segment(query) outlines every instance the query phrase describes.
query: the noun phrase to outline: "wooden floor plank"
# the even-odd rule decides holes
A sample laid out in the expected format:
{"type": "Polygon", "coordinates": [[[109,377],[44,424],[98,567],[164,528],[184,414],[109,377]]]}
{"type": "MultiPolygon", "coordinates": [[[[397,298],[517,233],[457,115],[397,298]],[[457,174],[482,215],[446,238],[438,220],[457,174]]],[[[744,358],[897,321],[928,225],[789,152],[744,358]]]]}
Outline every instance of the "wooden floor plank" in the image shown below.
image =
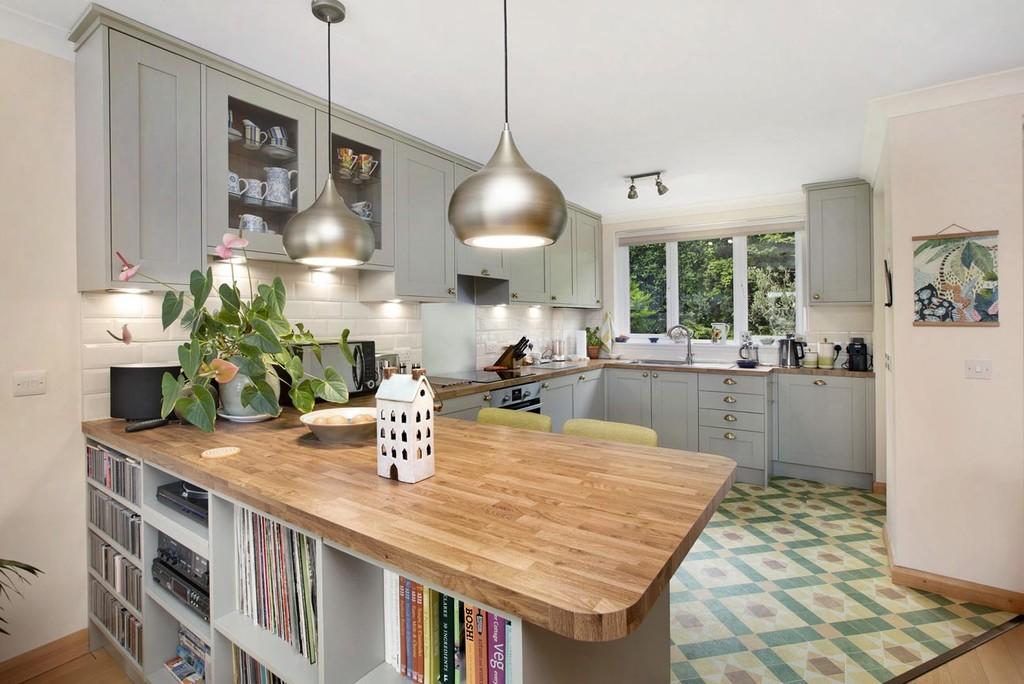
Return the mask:
{"type": "Polygon", "coordinates": [[[131,682],[121,670],[118,664],[106,651],[102,649],[79,657],[50,671],[28,680],[25,684],[131,684],[131,682]]]}

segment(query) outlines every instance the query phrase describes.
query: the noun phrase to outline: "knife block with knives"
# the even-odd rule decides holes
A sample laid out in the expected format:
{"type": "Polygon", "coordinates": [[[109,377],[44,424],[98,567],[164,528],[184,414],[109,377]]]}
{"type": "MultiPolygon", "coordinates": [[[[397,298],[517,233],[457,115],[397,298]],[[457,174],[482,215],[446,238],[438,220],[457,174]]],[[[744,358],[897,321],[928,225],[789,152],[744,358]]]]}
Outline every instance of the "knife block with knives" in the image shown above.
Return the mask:
{"type": "Polygon", "coordinates": [[[527,350],[531,347],[529,339],[524,336],[516,344],[508,346],[491,366],[487,366],[484,370],[511,370],[520,368],[522,364],[522,359],[526,356],[527,350]]]}

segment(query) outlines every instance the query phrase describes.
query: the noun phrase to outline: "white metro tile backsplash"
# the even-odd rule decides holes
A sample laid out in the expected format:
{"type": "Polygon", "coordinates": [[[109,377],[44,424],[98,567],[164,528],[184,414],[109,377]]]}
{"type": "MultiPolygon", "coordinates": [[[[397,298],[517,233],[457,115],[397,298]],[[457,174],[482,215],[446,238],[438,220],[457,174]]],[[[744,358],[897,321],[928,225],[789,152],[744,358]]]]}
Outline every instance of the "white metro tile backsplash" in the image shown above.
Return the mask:
{"type": "MultiPolygon", "coordinates": [[[[288,296],[285,315],[294,323],[301,322],[322,340],[336,340],[346,326],[350,330],[350,340],[374,340],[378,353],[398,353],[403,360],[411,363],[421,361],[420,305],[404,303],[363,304],[356,301],[358,276],[355,271],[315,272],[299,265],[255,262],[248,274],[244,265],[234,265],[234,275],[244,296],[248,296],[250,279],[254,287],[280,276],[287,286],[288,296]]],[[[162,294],[88,293],[82,295],[81,310],[83,413],[85,420],[109,416],[109,365],[142,362],[174,362],[177,358],[177,346],[187,337],[177,324],[164,331],[160,319],[162,294]],[[124,324],[129,325],[133,338],[132,344],[126,345],[111,338],[107,330],[119,335],[124,324]]],[[[215,288],[232,279],[231,266],[220,263],[214,265],[215,288]]]]}
{"type": "Polygon", "coordinates": [[[545,307],[522,305],[477,307],[477,366],[481,368],[494,363],[505,347],[516,342],[524,335],[534,343],[534,352],[541,352],[550,347],[553,340],[557,338],[567,340],[567,353],[585,354],[585,350],[576,351],[574,347],[574,333],[587,325],[595,325],[601,320],[601,313],[574,309],[556,309],[545,307]]]}

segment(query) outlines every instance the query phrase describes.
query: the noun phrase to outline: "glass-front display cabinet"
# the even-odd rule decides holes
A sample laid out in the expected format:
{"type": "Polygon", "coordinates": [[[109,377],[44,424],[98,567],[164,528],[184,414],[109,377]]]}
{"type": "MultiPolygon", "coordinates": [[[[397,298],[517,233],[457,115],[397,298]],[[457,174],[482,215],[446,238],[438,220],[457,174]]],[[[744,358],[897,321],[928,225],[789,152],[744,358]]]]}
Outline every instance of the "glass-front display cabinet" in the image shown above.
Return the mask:
{"type": "Polygon", "coordinates": [[[316,114],[313,108],[212,69],[207,69],[206,139],[207,143],[207,246],[210,251],[219,244],[225,231],[239,231],[250,242],[247,251],[254,259],[287,260],[282,241],[284,226],[291,217],[312,203],[321,184],[316,171],[316,114]]]}
{"type": "Polygon", "coordinates": [[[365,219],[374,231],[376,240],[374,255],[368,263],[369,267],[390,268],[394,266],[395,205],[394,172],[394,141],[386,136],[335,116],[332,120],[330,138],[328,143],[328,114],[317,111],[317,140],[324,142],[318,143],[316,170],[318,192],[325,180],[329,158],[334,174],[336,189],[353,211],[365,219]]]}

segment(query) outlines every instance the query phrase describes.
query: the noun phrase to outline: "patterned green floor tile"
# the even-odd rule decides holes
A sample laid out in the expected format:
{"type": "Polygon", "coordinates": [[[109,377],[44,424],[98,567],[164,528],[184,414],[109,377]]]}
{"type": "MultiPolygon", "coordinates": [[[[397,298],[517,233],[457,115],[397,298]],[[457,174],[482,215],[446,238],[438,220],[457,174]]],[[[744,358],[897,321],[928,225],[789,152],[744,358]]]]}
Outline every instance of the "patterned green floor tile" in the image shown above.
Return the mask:
{"type": "Polygon", "coordinates": [[[883,682],[1013,617],[1007,613],[893,585],[889,579],[887,553],[882,537],[886,498],[858,490],[778,477],[765,486],[737,484],[671,581],[672,682],[740,684],[784,682],[883,682]]]}

